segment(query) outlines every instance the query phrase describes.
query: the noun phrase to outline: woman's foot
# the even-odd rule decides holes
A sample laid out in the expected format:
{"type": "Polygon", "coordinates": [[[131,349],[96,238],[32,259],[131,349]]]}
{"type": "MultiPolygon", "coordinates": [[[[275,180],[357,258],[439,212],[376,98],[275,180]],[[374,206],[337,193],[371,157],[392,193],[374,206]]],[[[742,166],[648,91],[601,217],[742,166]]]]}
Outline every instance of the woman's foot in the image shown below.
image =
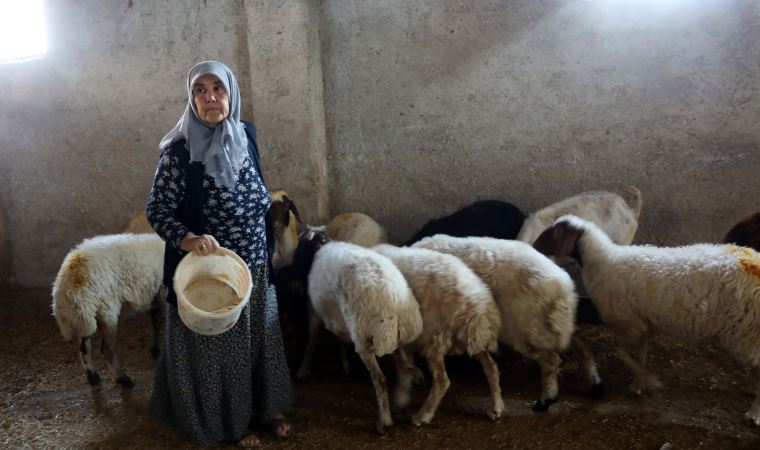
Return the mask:
{"type": "Polygon", "coordinates": [[[257,435],[251,434],[244,437],[238,441],[238,447],[245,448],[252,448],[257,447],[261,444],[261,440],[257,435]]]}
{"type": "Polygon", "coordinates": [[[275,415],[271,423],[273,432],[278,438],[283,439],[289,437],[291,433],[293,428],[291,423],[287,421],[283,413],[280,412],[275,415]]]}

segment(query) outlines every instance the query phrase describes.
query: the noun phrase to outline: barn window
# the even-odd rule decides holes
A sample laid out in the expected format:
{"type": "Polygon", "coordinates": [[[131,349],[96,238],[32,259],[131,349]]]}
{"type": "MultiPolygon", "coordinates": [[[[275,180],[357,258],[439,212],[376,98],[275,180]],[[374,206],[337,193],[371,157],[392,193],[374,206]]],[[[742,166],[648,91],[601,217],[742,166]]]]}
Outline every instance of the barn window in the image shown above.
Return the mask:
{"type": "Polygon", "coordinates": [[[0,63],[19,62],[41,58],[47,53],[47,36],[43,11],[43,0],[0,0],[0,63]]]}

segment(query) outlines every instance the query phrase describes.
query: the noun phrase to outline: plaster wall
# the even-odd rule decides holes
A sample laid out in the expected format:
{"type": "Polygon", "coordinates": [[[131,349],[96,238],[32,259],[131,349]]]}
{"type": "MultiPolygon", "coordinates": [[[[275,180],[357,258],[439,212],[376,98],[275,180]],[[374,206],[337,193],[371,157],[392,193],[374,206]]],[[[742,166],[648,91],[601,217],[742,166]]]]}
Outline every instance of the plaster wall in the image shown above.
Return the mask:
{"type": "MultiPolygon", "coordinates": [[[[187,102],[185,80],[192,63],[211,58],[225,61],[237,75],[244,100],[250,98],[250,81],[246,35],[247,19],[240,1],[173,0],[169,2],[46,0],[45,5],[49,49],[46,58],[26,63],[0,65],[0,158],[2,165],[0,184],[0,220],[7,219],[0,227],[9,237],[0,246],[6,256],[0,257],[0,268],[10,267],[0,281],[23,286],[50,286],[66,252],[85,237],[121,231],[133,213],[143,209],[158,159],[158,141],[175,125],[187,102]]],[[[251,117],[252,105],[243,103],[243,117],[251,117]]]]}
{"type": "Polygon", "coordinates": [[[377,1],[334,0],[322,2],[322,47],[332,213],[358,210],[368,213],[387,226],[391,240],[403,241],[430,218],[445,215],[477,199],[494,198],[511,201],[527,213],[579,192],[600,189],[622,192],[626,183],[639,186],[645,202],[637,242],[673,244],[720,239],[730,226],[749,212],[760,209],[760,46],[760,1],[625,0],[491,0],[474,2],[465,0],[377,1]]]}
{"type": "Polygon", "coordinates": [[[132,213],[143,208],[158,157],[157,142],[175,124],[185,105],[184,77],[194,61],[216,58],[230,65],[241,83],[244,116],[255,119],[268,185],[288,189],[307,222],[320,223],[339,211],[363,211],[387,227],[392,242],[403,240],[430,218],[446,214],[476,199],[497,198],[511,201],[527,212],[587,189],[622,190],[627,183],[639,186],[645,200],[637,242],[674,244],[717,239],[746,213],[760,209],[760,127],[760,3],[753,0],[485,0],[481,1],[255,0],[93,1],[46,1],[50,51],[45,59],[0,68],[0,284],[49,287],[65,253],[83,238],[121,230],[132,213]]]}
{"type": "Polygon", "coordinates": [[[328,154],[326,144],[322,69],[320,56],[319,21],[316,3],[310,0],[265,0],[245,2],[249,22],[248,35],[253,102],[259,143],[266,150],[262,156],[263,169],[269,189],[285,189],[296,203],[303,221],[313,224],[325,223],[329,210],[327,167],[328,154]]]}

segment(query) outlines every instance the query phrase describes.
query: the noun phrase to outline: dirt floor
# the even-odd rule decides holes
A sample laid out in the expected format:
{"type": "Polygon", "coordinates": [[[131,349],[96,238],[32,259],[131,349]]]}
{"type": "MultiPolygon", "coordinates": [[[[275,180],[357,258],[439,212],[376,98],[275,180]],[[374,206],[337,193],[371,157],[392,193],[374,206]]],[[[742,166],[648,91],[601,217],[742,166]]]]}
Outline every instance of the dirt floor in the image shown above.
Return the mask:
{"type": "MultiPolygon", "coordinates": [[[[608,395],[599,401],[591,398],[574,355],[566,355],[560,385],[561,401],[547,413],[533,413],[530,408],[539,391],[538,366],[505,349],[496,358],[501,370],[503,394],[507,407],[506,416],[494,424],[483,415],[489,391],[479,366],[461,358],[447,361],[452,385],[431,425],[416,428],[399,416],[394,427],[382,437],[373,433],[377,407],[370,379],[356,359],[351,376],[339,375],[338,352],[330,338],[323,338],[309,379],[296,385],[296,402],[290,416],[298,432],[287,441],[278,441],[262,429],[263,448],[449,448],[656,449],[667,448],[760,449],[760,432],[743,415],[752,401],[757,380],[717,348],[685,346],[663,338],[656,339],[651,346],[650,368],[658,373],[666,388],[642,399],[628,394],[629,374],[613,356],[614,335],[600,328],[581,328],[580,333],[596,353],[608,395]]],[[[103,379],[100,388],[89,388],[74,345],[62,341],[50,311],[48,290],[28,290],[0,293],[0,448],[195,448],[179,431],[158,425],[148,416],[147,407],[152,385],[152,360],[149,353],[151,335],[149,318],[140,316],[121,321],[118,355],[136,386],[124,392],[115,385],[99,352],[94,357],[103,379]]],[[[415,388],[415,405],[419,405],[428,391],[425,385],[415,388]]]]}

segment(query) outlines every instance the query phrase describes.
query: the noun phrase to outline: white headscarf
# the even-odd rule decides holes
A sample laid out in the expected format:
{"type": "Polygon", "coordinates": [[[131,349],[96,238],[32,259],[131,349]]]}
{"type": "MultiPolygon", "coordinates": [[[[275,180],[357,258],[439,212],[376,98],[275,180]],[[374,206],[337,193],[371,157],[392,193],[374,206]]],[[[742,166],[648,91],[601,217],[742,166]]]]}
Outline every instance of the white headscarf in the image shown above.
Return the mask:
{"type": "Polygon", "coordinates": [[[247,155],[247,147],[248,143],[243,124],[240,120],[240,92],[238,84],[230,69],[224,64],[214,61],[206,61],[197,64],[190,70],[187,81],[188,104],[178,123],[161,141],[159,146],[162,150],[174,142],[183,138],[186,140],[186,147],[189,151],[191,161],[205,163],[205,173],[211,176],[220,184],[232,190],[237,182],[237,176],[247,155]],[[223,83],[229,98],[229,116],[215,126],[207,124],[199,118],[193,98],[192,88],[197,79],[205,75],[214,75],[223,83]]]}

